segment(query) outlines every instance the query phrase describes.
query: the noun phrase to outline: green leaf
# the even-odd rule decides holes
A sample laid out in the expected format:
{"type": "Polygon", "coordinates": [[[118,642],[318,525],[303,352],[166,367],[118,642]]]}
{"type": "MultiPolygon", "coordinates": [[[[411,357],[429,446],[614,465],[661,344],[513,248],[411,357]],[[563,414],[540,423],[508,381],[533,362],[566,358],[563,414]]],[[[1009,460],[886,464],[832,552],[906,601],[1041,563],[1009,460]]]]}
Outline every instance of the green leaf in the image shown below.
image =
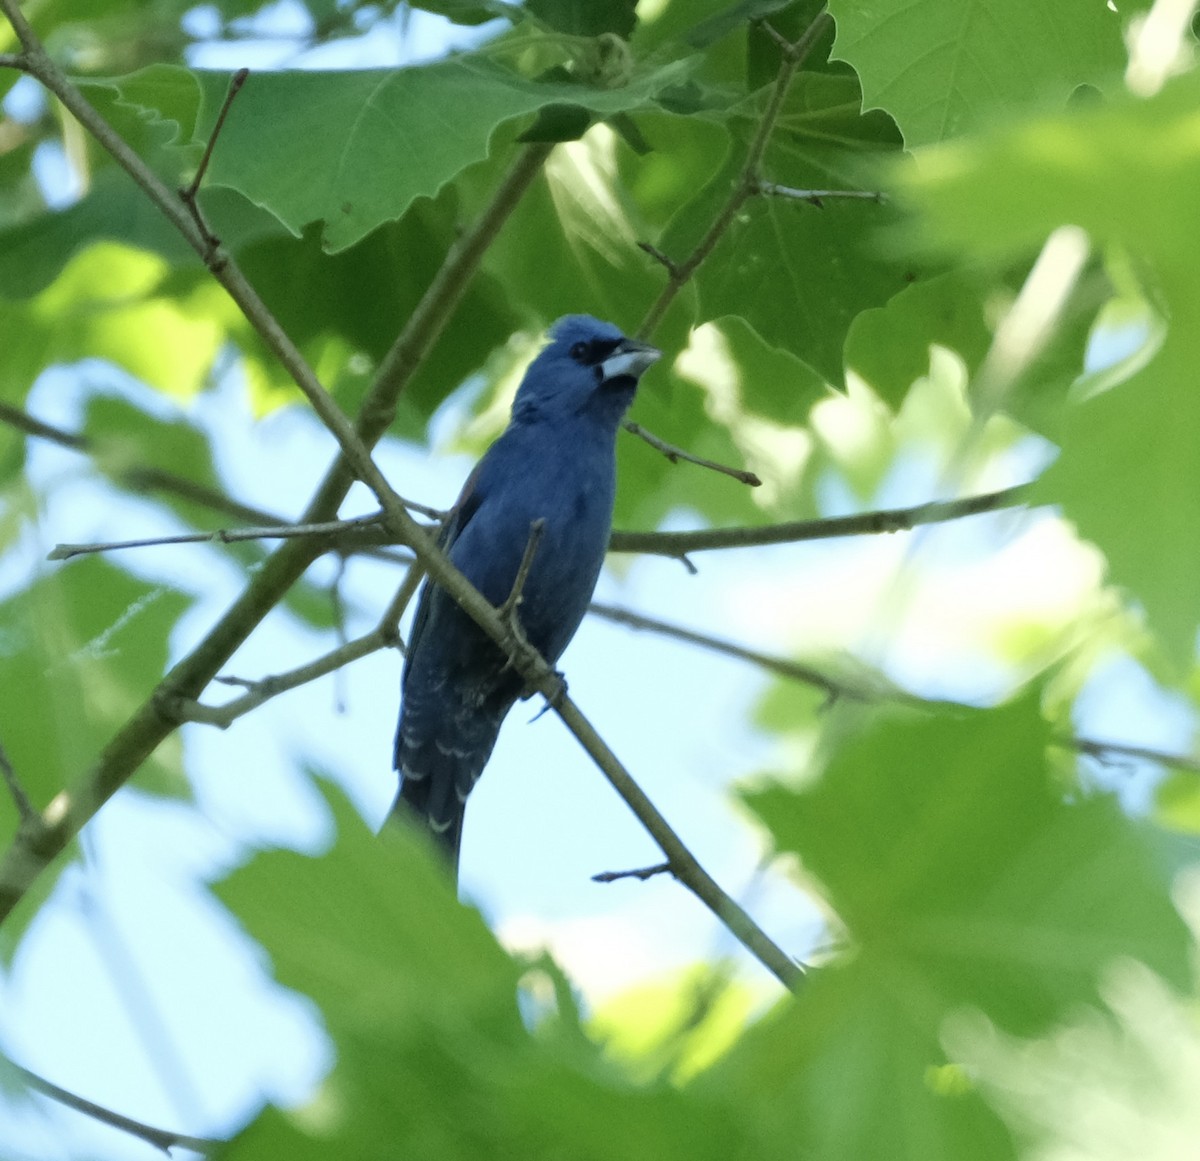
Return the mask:
{"type": "Polygon", "coordinates": [[[10,307],[0,314],[0,346],[6,351],[6,370],[14,379],[29,384],[46,365],[89,357],[106,358],[152,386],[176,397],[188,397],[201,388],[220,343],[220,330],[211,319],[195,312],[193,300],[162,293],[167,267],[157,256],[109,243],[99,243],[73,257],[54,282],[29,303],[10,307]]]}
{"type": "Polygon", "coordinates": [[[1200,402],[1194,389],[1194,368],[1200,360],[1200,343],[1187,320],[1200,304],[1200,275],[1191,254],[1192,222],[1200,220],[1200,152],[1190,130],[1200,96],[1200,76],[1192,74],[1171,81],[1154,97],[1083,108],[923,153],[900,181],[905,197],[922,212],[923,242],[995,262],[1032,252],[1056,227],[1069,223],[1087,230],[1094,244],[1131,259],[1168,323],[1160,354],[1133,380],[1071,408],[1062,419],[1062,453],[1038,493],[1044,502],[1062,502],[1067,516],[1106,553],[1114,582],[1128,586],[1144,607],[1167,653],[1180,665],[1191,657],[1200,616],[1200,581],[1193,563],[1200,558],[1200,513],[1177,498],[1200,486],[1200,402]]]}
{"type": "Polygon", "coordinates": [[[884,977],[873,964],[855,961],[810,972],[795,1003],[781,1005],[741,1038],[730,1054],[694,1086],[753,1116],[779,1158],[810,1157],[828,1161],[1017,1161],[1018,1154],[1008,1130],[941,1048],[937,1024],[931,1020],[923,981],[899,970],[884,977]]]}
{"type": "Polygon", "coordinates": [[[594,37],[607,33],[629,39],[637,20],[635,11],[637,0],[526,0],[525,8],[544,23],[557,31],[575,36],[594,37]]]}
{"type": "Polygon", "coordinates": [[[1180,498],[1200,494],[1200,403],[1195,395],[1195,339],[1185,335],[1130,381],[1073,410],[1066,418],[1062,454],[1039,483],[1035,497],[1060,503],[1081,534],[1105,551],[1111,581],[1126,586],[1143,606],[1165,652],[1180,670],[1192,662],[1200,616],[1200,509],[1180,498]]]}
{"type": "Polygon", "coordinates": [[[759,1117],[765,1131],[781,1138],[795,1119],[795,1153],[834,1161],[882,1158],[897,1161],[959,1161],[964,1157],[1012,1161],[1018,1153],[1009,1134],[941,1044],[945,1019],[965,1007],[980,1008],[1000,1027],[1026,1034],[1042,1032],[1098,998],[1099,978],[1114,960],[1135,957],[1181,986],[1190,980],[1188,932],[1170,901],[1169,878],[1158,865],[1153,839],[1106,797],[1069,801],[1051,781],[1044,757],[1050,736],[1033,698],[997,710],[899,716],[874,722],[840,748],[818,784],[804,792],[779,785],[744,796],[770,829],[779,849],[796,852],[846,928],[847,951],[810,973],[796,1000],[753,1028],[702,1083],[759,1117]]]}
{"type": "MultiPolygon", "coordinates": [[[[934,343],[957,353],[972,376],[982,363],[994,336],[989,321],[1003,295],[1015,296],[1029,267],[1024,262],[1010,275],[997,276],[989,266],[965,266],[932,278],[920,279],[897,294],[884,307],[862,312],[851,325],[846,342],[846,362],[894,411],[899,409],[913,383],[930,371],[930,348],[934,343]]],[[[1086,350],[1095,316],[1112,289],[1107,278],[1098,270],[1088,274],[1047,347],[1011,388],[1004,402],[1005,410],[1028,426],[1053,438],[1059,433],[1067,390],[1083,372],[1086,350]]]]}
{"type": "MultiPolygon", "coordinates": [[[[190,601],[181,593],[136,579],[98,557],[88,557],[51,570],[0,605],[0,684],[4,688],[3,744],[26,791],[40,810],[60,790],[79,781],[116,730],[130,717],[165,672],[169,635],[190,601]]],[[[173,735],[141,767],[135,784],[158,793],[181,794],[186,790],[178,735],[173,735]]],[[[6,837],[11,837],[11,811],[0,813],[6,837]]]]}
{"type": "Polygon", "coordinates": [[[830,0],[829,9],[837,24],[834,56],[853,65],[862,81],[864,109],[883,108],[897,121],[909,148],[964,135],[1034,101],[1064,104],[1075,88],[1085,83],[1117,93],[1126,56],[1122,40],[1121,15],[1102,4],[1005,3],[1001,0],[883,0],[830,0]]]}
{"type": "MultiPolygon", "coordinates": [[[[420,199],[399,222],[388,222],[369,238],[333,255],[322,250],[318,229],[309,229],[301,239],[278,235],[247,245],[238,254],[241,267],[277,318],[348,412],[356,411],[372,371],[383,358],[436,274],[456,235],[461,212],[455,189],[449,189],[434,201],[420,199]]],[[[472,280],[458,309],[401,397],[396,430],[411,438],[422,438],[432,412],[469,376],[480,369],[493,349],[506,341],[520,321],[509,291],[483,272],[472,280]]],[[[239,319],[234,321],[233,332],[247,354],[258,409],[264,412],[301,396],[275,358],[239,319]]]]}
{"type": "Polygon", "coordinates": [[[340,794],[324,789],[337,823],[336,845],[319,858],[281,851],[263,853],[218,886],[217,894],[268,952],[280,982],[313,998],[337,1050],[337,1062],[314,1106],[288,1114],[268,1109],[230,1145],[224,1156],[237,1158],[335,1156],[351,1161],[397,1155],[459,1159],[507,1156],[656,1161],[671,1155],[726,1161],[730,1156],[755,1155],[753,1133],[714,1102],[692,1101],[662,1082],[636,1086],[579,1035],[559,1036],[545,1026],[532,1036],[522,1021],[516,998],[522,970],[498,945],[476,911],[458,904],[439,856],[415,832],[371,834],[340,794]]]}
{"type": "MultiPolygon", "coordinates": [[[[602,117],[647,106],[660,90],[684,81],[691,65],[682,60],[636,74],[621,88],[530,81],[488,58],[463,55],[424,66],[383,71],[312,72],[251,75],[222,131],[209,176],[210,184],[230,186],[269,210],[297,236],[309,222],[324,221],[323,246],[334,252],[348,247],[382,223],[400,217],[417,197],[433,197],[464,168],[487,157],[489,139],[500,124],[551,105],[574,104],[602,117]]],[[[209,122],[220,102],[228,77],[207,73],[203,78],[209,122]]]]}
{"type": "MultiPolygon", "coordinates": [[[[163,215],[125,175],[108,168],[97,174],[86,196],[63,211],[43,215],[0,232],[0,295],[13,299],[35,296],[53,282],[71,258],[99,240],[118,242],[162,256],[174,269],[192,269],[209,280],[200,259],[163,215]]],[[[218,189],[202,193],[203,207],[228,248],[235,250],[256,240],[286,234],[276,219],[230,190],[218,189]]]]}
{"type": "MultiPolygon", "coordinates": [[[[893,210],[863,200],[826,199],[821,208],[785,197],[750,197],[694,277],[699,292],[698,321],[739,314],[773,346],[792,352],[833,384],[842,381],[844,341],[851,323],[862,310],[882,304],[913,278],[912,268],[882,253],[874,239],[883,225],[896,220],[893,210]]],[[[860,155],[868,148],[889,149],[892,130],[883,119],[849,121],[836,112],[854,87],[841,78],[815,77],[797,91],[764,163],[764,175],[776,184],[798,189],[865,189],[860,155]]],[[[684,261],[726,204],[745,165],[746,145],[736,142],[719,174],[676,216],[660,245],[675,261],[684,261]]]]}
{"type": "Polygon", "coordinates": [[[1106,965],[1120,956],[1135,957],[1181,987],[1190,980],[1187,934],[1145,837],[1108,796],[1068,802],[1050,780],[1044,756],[1050,737],[1033,698],[1000,709],[888,719],[866,730],[839,751],[818,786],[806,794],[779,787],[748,795],[747,800],[768,825],[779,847],[799,854],[806,868],[820,881],[855,945],[865,978],[887,993],[904,978],[921,991],[925,1011],[913,1015],[933,1022],[958,1005],[980,1006],[997,1024],[1024,1035],[1044,1029],[1076,1005],[1096,1000],[1096,981],[1106,965]]]}
{"type": "Polygon", "coordinates": [[[180,66],[156,64],[125,76],[88,82],[81,87],[94,106],[143,160],[155,165],[166,164],[176,171],[189,162],[198,161],[201,149],[193,139],[203,93],[196,74],[180,66]]]}
{"type": "Polygon", "coordinates": [[[471,26],[478,25],[497,18],[513,19],[514,6],[499,0],[417,0],[408,6],[444,16],[456,24],[471,26]]]}

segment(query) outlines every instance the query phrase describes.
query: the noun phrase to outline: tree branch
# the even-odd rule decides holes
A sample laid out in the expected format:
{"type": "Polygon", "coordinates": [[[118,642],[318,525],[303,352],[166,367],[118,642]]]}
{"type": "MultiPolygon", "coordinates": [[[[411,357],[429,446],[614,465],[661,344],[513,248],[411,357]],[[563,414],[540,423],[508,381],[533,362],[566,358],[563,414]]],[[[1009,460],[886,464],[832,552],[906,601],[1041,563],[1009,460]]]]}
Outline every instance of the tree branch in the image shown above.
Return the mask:
{"type": "MultiPolygon", "coordinates": [[[[116,734],[90,770],[73,787],[58,794],[32,827],[19,834],[0,862],[0,922],[9,915],[43,870],[176,726],[179,718],[163,710],[177,698],[197,698],[220,668],[319,555],[319,547],[302,538],[286,541],[267,561],[217,625],[170,672],[116,734]]],[[[551,144],[526,146],[477,221],[459,236],[377,373],[360,412],[357,427],[359,446],[372,447],[390,422],[400,394],[458,304],[483,255],[539,171],[551,144]]],[[[30,59],[36,58],[36,74],[116,158],[199,254],[204,242],[183,207],[82,97],[50,59],[14,0],[0,0],[30,59]]],[[[300,521],[314,523],[333,519],[354,478],[357,454],[343,449],[300,521]]],[[[270,319],[268,344],[292,377],[312,375],[265,307],[252,322],[270,319]]],[[[407,540],[410,527],[416,538],[411,545],[428,560],[443,559],[423,531],[399,508],[398,541],[407,540]]],[[[224,285],[233,276],[227,267],[219,275],[224,285]]]]}
{"type": "Polygon", "coordinates": [[[605,884],[629,878],[634,878],[644,882],[658,875],[671,872],[671,865],[666,862],[642,868],[620,871],[600,872],[592,876],[592,881],[605,884]]]}
{"type": "Polygon", "coordinates": [[[50,561],[68,560],[76,556],[142,547],[214,542],[231,543],[250,540],[271,539],[285,539],[297,537],[326,538],[350,531],[379,526],[383,513],[376,513],[367,516],[319,523],[291,525],[274,525],[230,530],[222,529],[207,533],[195,533],[122,541],[56,545],[46,557],[50,561]]]}
{"type": "Polygon", "coordinates": [[[857,683],[847,679],[833,676],[798,662],[760,652],[626,609],[593,601],[589,606],[589,614],[636,630],[652,632],[749,663],[779,676],[813,686],[823,691],[831,698],[845,698],[856,701],[869,702],[884,700],[905,702],[910,699],[924,706],[932,704],[924,699],[916,698],[879,677],[857,683]]]}
{"type": "Polygon", "coordinates": [[[1146,761],[1200,775],[1200,758],[1172,753],[1138,745],[1118,742],[1102,741],[1090,738],[1077,736],[1058,738],[1059,744],[1096,759],[1105,764],[1112,764],[1121,758],[1146,761]]]}
{"type": "Polygon", "coordinates": [[[881,191],[845,190],[813,190],[799,189],[765,181],[758,181],[753,192],[760,195],[778,197],[806,202],[820,208],[825,199],[867,200],[877,203],[886,202],[886,195],[881,191]]]}
{"type": "Polygon", "coordinates": [[[371,631],[343,644],[310,663],[287,672],[251,681],[232,677],[216,677],[216,682],[243,687],[245,691],[241,696],[219,706],[210,705],[191,699],[178,699],[166,708],[170,714],[183,720],[227,728],[237,719],[275,697],[334,672],[354,661],[385,648],[403,648],[398,631],[398,624],[424,576],[424,569],[414,563],[397,592],[377,624],[371,631]]]}
{"type": "Polygon", "coordinates": [[[2,745],[0,745],[0,770],[17,810],[21,825],[36,824],[37,812],[25,791],[2,745]]]}
{"type": "Polygon", "coordinates": [[[174,1147],[185,1148],[204,1155],[208,1155],[227,1143],[216,1139],[199,1137],[154,1127],[138,1121],[86,1099],[56,1085],[28,1069],[6,1058],[12,1069],[34,1090],[65,1106],[83,1114],[98,1122],[127,1133],[167,1153],[174,1147]]]}
{"type": "Polygon", "coordinates": [[[764,112],[733,191],[705,234],[689,256],[681,262],[665,261],[669,281],[643,319],[635,337],[644,338],[656,327],[678,294],[713,251],[733,222],[745,201],[755,193],[760,183],[760,169],[763,158],[794,77],[815,42],[832,20],[823,9],[794,44],[777,36],[782,52],[781,63],[764,112]]]}
{"type": "Polygon", "coordinates": [[[906,508],[877,510],[848,516],[789,522],[770,525],[698,530],[691,532],[644,532],[614,531],[610,537],[609,552],[656,554],[681,559],[692,552],[790,543],[910,530],[920,525],[950,521],[1018,505],[1025,502],[1030,485],[1018,485],[1005,489],[949,501],[933,501],[906,508]]]}
{"type": "Polygon", "coordinates": [[[753,471],[724,465],[706,458],[697,456],[665,441],[631,420],[624,420],[623,425],[625,430],[638,437],[663,454],[671,463],[688,462],[717,472],[754,487],[761,486],[762,481],[753,471]]]}

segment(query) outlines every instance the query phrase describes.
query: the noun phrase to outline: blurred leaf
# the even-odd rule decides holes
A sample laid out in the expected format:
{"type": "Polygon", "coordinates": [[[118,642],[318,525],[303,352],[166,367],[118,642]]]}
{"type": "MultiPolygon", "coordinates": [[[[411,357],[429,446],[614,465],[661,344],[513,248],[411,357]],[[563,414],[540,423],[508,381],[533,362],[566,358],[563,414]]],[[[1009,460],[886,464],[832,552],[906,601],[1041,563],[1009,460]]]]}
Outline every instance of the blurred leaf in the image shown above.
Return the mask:
{"type": "Polygon", "coordinates": [[[1168,318],[1166,337],[1157,357],[1130,381],[1070,409],[1063,419],[1062,454],[1038,489],[1043,501],[1060,502],[1083,536],[1094,541],[1108,557],[1113,581],[1128,586],[1145,608],[1166,652],[1180,665],[1192,658],[1200,612],[1200,508],[1177,500],[1200,490],[1200,401],[1194,389],[1194,368],[1200,359],[1195,330],[1178,321],[1191,317],[1200,301],[1200,277],[1191,255],[1191,221],[1200,220],[1200,150],[1192,146],[1189,127],[1200,98],[1200,75],[1190,74],[1168,83],[1158,95],[1040,119],[975,140],[925,151],[901,182],[907,198],[922,211],[926,244],[959,249],[992,262],[1034,250],[1055,227],[1069,223],[1086,228],[1096,246],[1109,246],[1132,257],[1168,318]]]}
{"type": "Polygon", "coordinates": [[[220,329],[211,319],[192,311],[186,297],[181,300],[160,293],[167,268],[156,256],[109,243],[99,243],[73,257],[52,284],[28,304],[11,304],[0,316],[0,345],[6,350],[7,374],[30,385],[39,372],[53,362],[70,362],[87,357],[106,358],[152,386],[176,397],[189,397],[201,387],[220,342],[220,329]]]}
{"type": "Polygon", "coordinates": [[[1063,104],[1077,86],[1086,82],[1108,92],[1118,92],[1126,58],[1120,23],[1130,6],[1122,4],[1121,15],[1102,4],[1058,6],[1031,1],[979,0],[966,8],[955,0],[889,0],[869,5],[853,0],[830,0],[829,9],[838,26],[834,54],[854,67],[862,79],[864,109],[883,108],[896,119],[909,149],[969,133],[1032,101],[1063,104]]]}
{"type": "Polygon", "coordinates": [[[500,0],[418,0],[409,6],[444,16],[456,24],[471,26],[481,24],[496,18],[512,18],[513,6],[500,0]]]}
{"type": "Polygon", "coordinates": [[[986,298],[995,291],[990,271],[958,269],[942,275],[917,281],[901,290],[884,306],[864,311],[855,318],[848,331],[845,356],[847,368],[859,374],[894,411],[902,404],[910,386],[929,371],[930,345],[936,343],[958,353],[969,367],[978,366],[990,345],[992,333],[985,320],[986,298]]]}
{"type": "MultiPolygon", "coordinates": [[[[955,352],[974,376],[992,343],[994,319],[1015,298],[1028,267],[1024,262],[1011,274],[1000,274],[987,267],[961,267],[938,276],[918,280],[895,295],[886,306],[862,312],[852,324],[847,337],[846,358],[848,368],[855,370],[894,411],[899,409],[913,383],[929,372],[931,345],[936,344],[955,352]]],[[[1105,274],[1094,269],[1085,276],[1047,347],[1010,388],[1003,402],[1004,410],[1028,426],[1052,438],[1059,433],[1067,390],[1083,372],[1087,346],[1098,310],[1112,291],[1105,274]]]]}
{"type": "Polygon", "coordinates": [[[811,971],[796,1002],[781,1005],[743,1036],[733,1050],[694,1086],[754,1115],[764,1136],[779,1144],[779,1157],[811,1157],[828,1161],[1017,1161],[1018,1153],[1007,1128],[959,1070],[957,1084],[938,1083],[953,1067],[942,1050],[923,981],[899,969],[885,977],[870,963],[855,961],[811,971]]]}
{"type": "Polygon", "coordinates": [[[637,18],[635,12],[637,0],[526,0],[525,7],[539,19],[557,31],[575,36],[594,37],[609,33],[628,39],[634,28],[637,18]]]}
{"type": "Polygon", "coordinates": [[[1049,733],[1033,699],[999,710],[885,718],[842,746],[818,784],[802,792],[779,786],[745,796],[784,850],[796,852],[846,926],[850,948],[810,974],[796,1001],[760,1023],[699,1083],[722,1093],[732,1104],[754,1106],[765,1132],[782,1135],[791,1121],[799,1127],[795,1153],[825,1160],[958,1161],[965,1157],[1013,1161],[1018,1154],[1008,1132],[940,1043],[945,1018],[965,1006],[979,1007],[999,1026],[1027,1033],[1041,1031],[1097,997],[1098,978],[1114,959],[1138,957],[1175,982],[1187,982],[1190,940],[1175,910],[1150,837],[1106,798],[1069,802],[1050,784],[1044,761],[1049,733]]]}
{"type": "MultiPolygon", "coordinates": [[[[31,799],[40,809],[65,787],[78,782],[117,729],[135,712],[166,670],[169,636],[189,602],[182,593],[140,581],[94,555],[56,567],[0,605],[0,684],[6,693],[0,711],[0,738],[31,799]]],[[[186,792],[178,735],[172,735],[140,768],[134,784],[157,793],[178,795],[186,792]]],[[[0,813],[6,837],[12,837],[9,810],[0,813]]]]}
{"type": "Polygon", "coordinates": [[[316,1103],[290,1114],[268,1109],[226,1149],[227,1158],[335,1156],[349,1160],[401,1155],[455,1159],[506,1156],[657,1161],[672,1155],[726,1161],[730,1156],[755,1155],[747,1129],[714,1104],[691,1101],[664,1084],[634,1085],[595,1049],[583,1056],[580,1041],[529,1035],[516,1005],[520,968],[499,948],[476,911],[457,904],[439,857],[413,832],[373,835],[335,790],[324,788],[338,828],[336,845],[319,859],[281,851],[262,853],[219,885],[217,893],[267,950],[281,984],[303,991],[317,1003],[337,1050],[337,1062],[316,1103]]]}
{"type": "MultiPolygon", "coordinates": [[[[207,532],[244,524],[192,497],[158,485],[157,472],[223,494],[224,489],[213,462],[212,452],[204,432],[181,419],[167,420],[156,418],[128,401],[96,394],[87,403],[85,428],[95,464],[115,485],[163,503],[188,526],[207,532]]],[[[303,577],[289,589],[283,604],[312,628],[329,629],[337,624],[336,609],[328,591],[303,577]]],[[[203,548],[175,549],[179,552],[216,551],[236,561],[247,571],[259,566],[271,551],[266,542],[217,540],[203,548]]]]}
{"type": "Polygon", "coordinates": [[[1190,835],[1200,835],[1200,778],[1193,770],[1176,770],[1168,774],[1159,784],[1155,793],[1155,819],[1166,827],[1190,835]]]}
{"type": "Polygon", "coordinates": [[[619,1056],[633,1073],[649,1079],[661,1074],[682,1082],[711,1065],[732,1046],[750,1021],[755,998],[745,984],[732,981],[720,972],[704,968],[691,968],[632,987],[602,1004],[589,1021],[589,1030],[611,1052],[619,1056]]]}
{"type": "Polygon", "coordinates": [[[1032,698],[1001,709],[891,719],[868,729],[840,750],[817,787],[802,795],[779,786],[746,797],[769,827],[780,849],[795,851],[822,884],[857,948],[856,963],[864,983],[888,992],[901,978],[920,989],[931,1035],[941,1014],[963,1004],[978,1006],[1004,1028],[1025,1034],[1041,1031],[1077,1004],[1094,1001],[1099,973],[1118,956],[1137,958],[1171,981],[1185,986],[1190,977],[1187,933],[1156,867],[1147,835],[1123,816],[1114,800],[1099,796],[1069,804],[1049,782],[1044,758],[1050,735],[1032,698]]]}

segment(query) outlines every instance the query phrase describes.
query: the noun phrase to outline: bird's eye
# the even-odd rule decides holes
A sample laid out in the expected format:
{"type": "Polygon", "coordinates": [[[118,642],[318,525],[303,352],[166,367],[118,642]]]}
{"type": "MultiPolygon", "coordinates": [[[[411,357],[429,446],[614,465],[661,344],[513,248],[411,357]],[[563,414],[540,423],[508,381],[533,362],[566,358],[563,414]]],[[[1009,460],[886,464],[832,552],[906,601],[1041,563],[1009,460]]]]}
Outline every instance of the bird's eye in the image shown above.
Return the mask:
{"type": "Polygon", "coordinates": [[[570,349],[569,354],[572,359],[578,362],[586,362],[590,348],[588,343],[584,342],[576,342],[570,349]]]}

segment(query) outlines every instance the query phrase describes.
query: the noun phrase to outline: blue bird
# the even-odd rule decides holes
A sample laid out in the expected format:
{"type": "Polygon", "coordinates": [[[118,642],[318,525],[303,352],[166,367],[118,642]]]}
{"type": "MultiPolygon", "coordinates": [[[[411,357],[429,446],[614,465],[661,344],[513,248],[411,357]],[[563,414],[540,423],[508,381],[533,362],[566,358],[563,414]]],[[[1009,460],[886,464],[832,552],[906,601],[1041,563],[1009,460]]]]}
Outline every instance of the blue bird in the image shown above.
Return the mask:
{"type": "MultiPolygon", "coordinates": [[[[615,495],[615,442],[620,423],[634,397],[640,375],[661,356],[657,349],[625,337],[616,326],[579,314],[561,319],[549,331],[549,342],[531,364],[515,396],[509,425],[471,473],[445,524],[440,543],[454,565],[497,607],[510,595],[535,522],[544,522],[517,611],[523,634],[549,664],[556,662],[577,630],[591,598],[603,562],[610,533],[615,495]]],[[[441,588],[427,580],[420,594],[402,675],[402,699],[393,760],[401,783],[391,816],[416,816],[444,846],[457,869],[466,801],[490,756],[503,720],[525,686],[502,652],[441,588]]]]}

